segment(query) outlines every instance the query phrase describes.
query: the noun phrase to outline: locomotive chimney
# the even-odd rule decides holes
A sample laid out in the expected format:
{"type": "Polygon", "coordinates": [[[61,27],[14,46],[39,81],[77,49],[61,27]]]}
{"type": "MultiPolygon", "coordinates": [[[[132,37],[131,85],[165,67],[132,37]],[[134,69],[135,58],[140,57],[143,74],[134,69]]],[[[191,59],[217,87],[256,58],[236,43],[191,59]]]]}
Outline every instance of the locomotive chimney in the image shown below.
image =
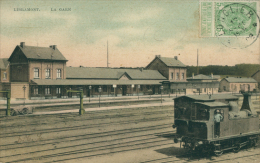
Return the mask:
{"type": "Polygon", "coordinates": [[[252,111],[250,112],[254,115],[257,115],[257,113],[253,107],[252,108],[251,95],[247,93],[244,93],[243,95],[244,97],[242,106],[240,110],[247,110],[252,111]]]}

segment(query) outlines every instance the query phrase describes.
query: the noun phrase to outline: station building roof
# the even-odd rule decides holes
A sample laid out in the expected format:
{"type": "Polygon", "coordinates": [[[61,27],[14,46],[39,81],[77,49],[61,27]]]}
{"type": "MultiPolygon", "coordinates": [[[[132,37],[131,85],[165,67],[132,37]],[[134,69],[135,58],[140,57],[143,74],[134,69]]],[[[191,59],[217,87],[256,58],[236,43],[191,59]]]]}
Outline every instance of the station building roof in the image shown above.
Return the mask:
{"type": "Polygon", "coordinates": [[[84,79],[80,80],[76,79],[39,79],[33,79],[32,82],[32,84],[41,85],[64,85],[62,86],[69,85],[115,85],[136,85],[161,85],[161,80],[90,80],[84,79]]]}
{"type": "Polygon", "coordinates": [[[166,78],[160,74],[157,70],[148,70],[133,68],[109,68],[103,67],[105,68],[87,67],[67,67],[66,70],[66,78],[69,79],[106,79],[119,80],[124,74],[128,79],[133,80],[166,80],[166,78]]]}
{"type": "Polygon", "coordinates": [[[230,83],[257,83],[257,81],[255,79],[251,78],[247,78],[233,77],[226,77],[228,78],[224,78],[221,80],[225,80],[230,83]]]}
{"type": "Polygon", "coordinates": [[[186,65],[185,65],[179,60],[175,58],[163,57],[158,57],[159,59],[169,67],[186,67],[186,65]]]}
{"type": "Polygon", "coordinates": [[[160,56],[156,56],[146,67],[147,68],[156,60],[158,59],[164,64],[168,67],[178,67],[184,68],[188,67],[179,60],[178,59],[177,57],[173,58],[167,57],[162,57],[159,55],[160,56]]]}
{"type": "Polygon", "coordinates": [[[1,58],[0,61],[0,69],[6,69],[8,67],[9,61],[8,63],[8,58],[1,58]]]}
{"type": "Polygon", "coordinates": [[[49,47],[42,47],[30,46],[26,46],[25,43],[21,44],[22,45],[17,45],[14,51],[9,58],[8,61],[10,61],[13,56],[15,51],[18,49],[22,51],[22,52],[28,60],[44,60],[61,61],[67,61],[67,60],[58,49],[55,44],[49,47]]]}

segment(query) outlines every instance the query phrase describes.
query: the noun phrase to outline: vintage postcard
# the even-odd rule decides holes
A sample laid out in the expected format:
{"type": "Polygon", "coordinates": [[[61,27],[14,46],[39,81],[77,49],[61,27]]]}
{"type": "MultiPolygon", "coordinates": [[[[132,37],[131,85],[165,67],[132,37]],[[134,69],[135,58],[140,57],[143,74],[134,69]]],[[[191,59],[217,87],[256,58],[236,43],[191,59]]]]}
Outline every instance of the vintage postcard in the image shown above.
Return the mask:
{"type": "Polygon", "coordinates": [[[260,0],[254,0],[90,0],[0,0],[0,163],[18,162],[23,163],[47,162],[78,163],[140,163],[177,162],[260,162],[260,132],[259,128],[260,102],[260,0]]]}

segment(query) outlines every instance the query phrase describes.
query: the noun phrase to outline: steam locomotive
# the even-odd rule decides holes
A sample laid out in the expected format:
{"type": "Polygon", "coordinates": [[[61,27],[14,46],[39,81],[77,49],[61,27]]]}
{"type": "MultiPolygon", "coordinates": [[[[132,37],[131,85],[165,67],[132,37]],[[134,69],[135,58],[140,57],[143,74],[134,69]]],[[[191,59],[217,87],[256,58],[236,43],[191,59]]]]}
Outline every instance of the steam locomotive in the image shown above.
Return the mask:
{"type": "Polygon", "coordinates": [[[259,118],[256,112],[252,106],[250,94],[243,94],[244,98],[241,110],[238,105],[238,97],[231,95],[215,94],[217,95],[192,95],[182,96],[174,99],[174,125],[171,127],[176,128],[176,135],[174,139],[175,144],[180,142],[180,147],[182,146],[190,151],[196,151],[204,153],[213,153],[218,156],[222,155],[223,151],[230,150],[237,152],[243,147],[247,146],[248,147],[255,146],[258,140],[260,134],[259,125],[259,118]]]}

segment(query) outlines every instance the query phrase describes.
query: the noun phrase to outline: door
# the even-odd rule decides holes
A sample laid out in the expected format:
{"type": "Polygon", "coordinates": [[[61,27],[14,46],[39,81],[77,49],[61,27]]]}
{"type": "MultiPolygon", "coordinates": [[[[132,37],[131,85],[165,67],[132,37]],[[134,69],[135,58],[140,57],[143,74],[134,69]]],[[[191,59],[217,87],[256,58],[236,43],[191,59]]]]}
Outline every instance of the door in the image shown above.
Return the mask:
{"type": "Polygon", "coordinates": [[[122,94],[124,97],[127,93],[127,87],[128,86],[124,85],[122,87],[122,94]]]}
{"type": "Polygon", "coordinates": [[[222,121],[223,123],[224,115],[224,110],[220,109],[216,109],[214,112],[214,132],[215,136],[214,134],[215,138],[221,137],[220,136],[220,125],[222,121]]]}
{"type": "Polygon", "coordinates": [[[152,89],[153,93],[154,95],[155,93],[155,87],[154,85],[152,89]]]}

